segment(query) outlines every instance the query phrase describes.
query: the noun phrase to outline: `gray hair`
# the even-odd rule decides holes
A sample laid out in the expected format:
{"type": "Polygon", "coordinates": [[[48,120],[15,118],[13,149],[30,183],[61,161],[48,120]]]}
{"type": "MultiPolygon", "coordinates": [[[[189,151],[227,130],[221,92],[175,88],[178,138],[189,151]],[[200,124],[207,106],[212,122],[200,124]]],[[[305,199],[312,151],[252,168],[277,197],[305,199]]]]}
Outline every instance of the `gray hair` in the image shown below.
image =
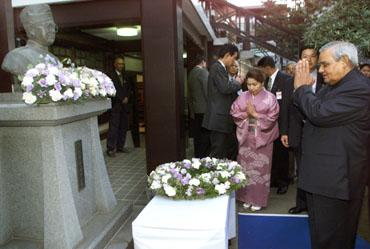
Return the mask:
{"type": "Polygon", "coordinates": [[[330,49],[332,50],[332,54],[335,60],[338,61],[342,56],[347,55],[353,66],[357,66],[358,64],[358,53],[357,49],[355,45],[349,42],[339,41],[334,41],[326,44],[322,47],[321,47],[319,51],[320,53],[324,51],[325,50],[330,49]]]}

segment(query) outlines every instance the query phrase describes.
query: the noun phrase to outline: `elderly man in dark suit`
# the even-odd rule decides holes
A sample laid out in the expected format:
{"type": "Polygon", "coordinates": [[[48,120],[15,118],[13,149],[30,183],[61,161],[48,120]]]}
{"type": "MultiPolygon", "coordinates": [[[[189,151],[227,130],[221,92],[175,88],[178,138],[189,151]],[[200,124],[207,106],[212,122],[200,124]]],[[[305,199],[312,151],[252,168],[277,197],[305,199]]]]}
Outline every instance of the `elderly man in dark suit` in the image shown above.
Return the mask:
{"type": "MultiPolygon", "coordinates": [[[[280,112],[278,120],[280,136],[287,135],[288,133],[288,117],[289,105],[293,89],[293,78],[275,67],[275,63],[272,57],[268,56],[265,56],[258,61],[257,65],[268,77],[265,83],[265,88],[276,96],[280,108],[280,112]]],[[[290,181],[289,176],[289,154],[288,149],[284,147],[279,136],[279,138],[274,141],[271,175],[271,186],[278,186],[277,194],[284,194],[287,192],[290,181]]]]}
{"type": "Polygon", "coordinates": [[[360,73],[356,67],[358,63],[357,49],[353,44],[346,42],[332,42],[327,44],[320,49],[319,62],[320,66],[319,71],[322,75],[326,84],[317,94],[313,94],[311,85],[313,80],[309,72],[309,63],[305,60],[300,61],[297,66],[294,84],[295,88],[294,97],[294,102],[306,118],[303,130],[302,145],[302,159],[298,186],[307,192],[306,196],[307,202],[312,248],[354,248],[355,240],[365,187],[368,175],[368,152],[366,148],[370,131],[370,91],[369,80],[360,73]]]}
{"type": "Polygon", "coordinates": [[[128,129],[128,104],[130,89],[129,78],[124,73],[124,59],[120,57],[116,57],[114,61],[114,72],[110,73],[109,75],[113,82],[116,89],[116,96],[112,100],[112,106],[109,124],[109,129],[107,139],[107,156],[114,157],[116,152],[123,152],[125,153],[129,151],[124,147],[126,138],[126,134],[128,129]]]}
{"type": "MultiPolygon", "coordinates": [[[[289,107],[289,120],[288,135],[283,135],[281,138],[283,145],[288,148],[289,147],[293,149],[294,153],[295,160],[297,165],[297,173],[299,178],[299,169],[301,157],[301,141],[302,131],[303,125],[305,121],[305,117],[299,111],[296,106],[292,102],[289,107]]],[[[322,75],[318,72],[317,67],[318,55],[316,50],[312,47],[302,47],[300,54],[300,58],[308,61],[309,65],[310,74],[314,81],[312,85],[312,91],[315,95],[318,92],[323,84],[323,79],[322,75]]],[[[306,196],[303,190],[297,188],[296,199],[296,206],[290,208],[288,212],[292,214],[297,214],[307,210],[306,203],[306,196]]]]}
{"type": "Polygon", "coordinates": [[[206,108],[207,98],[207,90],[208,72],[206,68],[207,63],[204,56],[198,55],[195,61],[196,66],[190,71],[188,79],[188,100],[190,115],[192,119],[193,123],[192,127],[193,133],[194,151],[194,155],[196,158],[200,158],[208,156],[210,146],[209,131],[202,126],[203,119],[206,108]]]}
{"type": "Polygon", "coordinates": [[[208,92],[207,107],[203,121],[203,127],[211,131],[210,136],[211,149],[210,156],[217,158],[227,158],[232,160],[236,160],[237,150],[237,141],[235,131],[235,125],[230,114],[230,109],[231,105],[237,96],[237,92],[241,87],[243,79],[238,76],[235,78],[229,76],[226,68],[232,65],[238,56],[238,48],[232,44],[224,44],[219,51],[219,59],[211,66],[208,81],[208,92]]]}

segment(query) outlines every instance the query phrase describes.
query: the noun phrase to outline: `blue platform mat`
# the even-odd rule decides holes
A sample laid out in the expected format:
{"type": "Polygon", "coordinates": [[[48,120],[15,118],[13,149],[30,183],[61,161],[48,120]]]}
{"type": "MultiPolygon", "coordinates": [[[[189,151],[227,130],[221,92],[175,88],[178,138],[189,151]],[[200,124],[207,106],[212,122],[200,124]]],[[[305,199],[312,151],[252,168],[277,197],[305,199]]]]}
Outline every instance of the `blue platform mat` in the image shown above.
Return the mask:
{"type": "MultiPolygon", "coordinates": [[[[311,248],[307,215],[285,215],[263,214],[239,214],[238,217],[239,227],[238,236],[239,249],[309,249],[311,248]]],[[[358,236],[356,242],[356,249],[370,249],[370,243],[358,236]]]]}

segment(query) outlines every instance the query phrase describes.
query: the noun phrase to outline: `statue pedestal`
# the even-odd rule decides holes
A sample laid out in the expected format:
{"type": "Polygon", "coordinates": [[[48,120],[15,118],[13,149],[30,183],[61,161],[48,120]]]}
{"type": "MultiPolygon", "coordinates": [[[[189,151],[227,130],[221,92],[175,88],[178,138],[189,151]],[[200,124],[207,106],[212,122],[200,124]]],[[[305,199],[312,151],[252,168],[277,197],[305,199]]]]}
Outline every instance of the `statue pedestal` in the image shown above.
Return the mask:
{"type": "Polygon", "coordinates": [[[20,101],[21,95],[17,94],[0,94],[0,248],[8,248],[15,245],[19,248],[70,249],[102,248],[110,233],[114,233],[132,207],[116,202],[108,177],[100,143],[97,121],[97,116],[110,107],[110,100],[93,100],[80,104],[50,104],[38,106],[27,106],[20,101]]]}

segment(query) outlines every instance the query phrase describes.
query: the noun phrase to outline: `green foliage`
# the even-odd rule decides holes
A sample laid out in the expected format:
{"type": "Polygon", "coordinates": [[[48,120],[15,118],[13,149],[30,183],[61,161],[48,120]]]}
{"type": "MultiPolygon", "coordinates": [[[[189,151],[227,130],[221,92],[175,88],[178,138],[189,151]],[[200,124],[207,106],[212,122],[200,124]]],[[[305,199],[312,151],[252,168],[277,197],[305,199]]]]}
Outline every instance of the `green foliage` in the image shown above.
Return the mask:
{"type": "Polygon", "coordinates": [[[330,41],[339,40],[348,41],[353,43],[357,46],[364,56],[369,57],[370,53],[370,6],[368,0],[338,0],[330,8],[325,8],[319,13],[310,18],[309,26],[305,29],[304,38],[305,43],[319,48],[330,41]]]}

